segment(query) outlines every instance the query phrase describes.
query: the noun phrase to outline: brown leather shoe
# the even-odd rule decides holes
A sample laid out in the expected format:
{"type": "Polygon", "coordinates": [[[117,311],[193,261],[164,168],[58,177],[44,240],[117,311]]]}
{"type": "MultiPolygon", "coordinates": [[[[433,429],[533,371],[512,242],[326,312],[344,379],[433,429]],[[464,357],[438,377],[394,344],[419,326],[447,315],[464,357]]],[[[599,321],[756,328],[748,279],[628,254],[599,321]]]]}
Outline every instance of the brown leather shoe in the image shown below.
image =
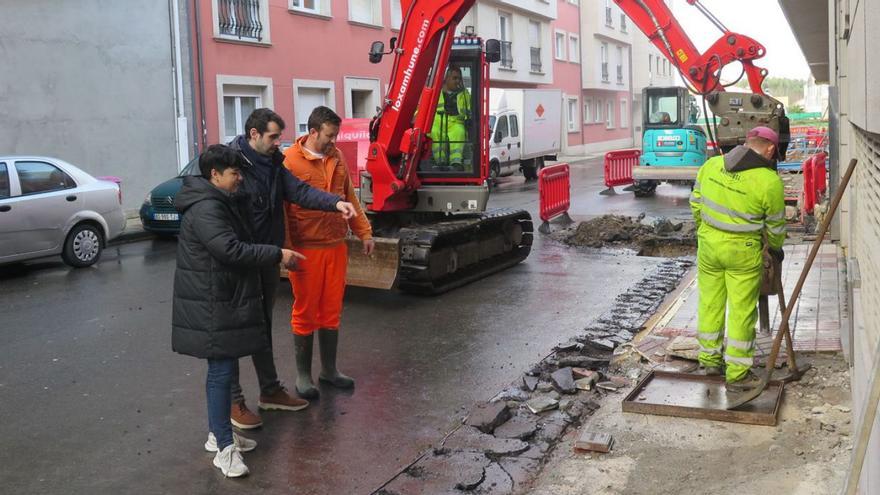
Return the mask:
{"type": "Polygon", "coordinates": [[[283,386],[276,392],[270,396],[261,395],[259,400],[258,407],[263,410],[279,410],[298,411],[306,408],[310,404],[306,400],[294,397],[288,394],[283,386]]]}
{"type": "Polygon", "coordinates": [[[244,401],[232,404],[231,417],[231,423],[237,428],[245,430],[258,428],[262,426],[262,421],[259,415],[249,410],[244,401]]]}

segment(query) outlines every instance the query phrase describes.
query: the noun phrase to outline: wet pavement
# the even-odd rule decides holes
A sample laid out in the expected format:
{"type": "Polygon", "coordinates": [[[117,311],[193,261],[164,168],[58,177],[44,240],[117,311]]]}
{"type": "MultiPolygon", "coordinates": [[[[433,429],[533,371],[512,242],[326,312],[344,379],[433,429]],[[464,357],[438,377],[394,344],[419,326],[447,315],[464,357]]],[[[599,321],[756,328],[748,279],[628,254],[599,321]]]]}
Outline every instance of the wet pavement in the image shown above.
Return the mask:
{"type": "MultiPolygon", "coordinates": [[[[159,239],[111,247],[97,267],[71,271],[57,260],[0,268],[0,436],[0,479],[5,493],[312,493],[369,493],[396,475],[423,450],[451,429],[475,403],[487,400],[610,307],[616,298],[661,260],[569,248],[538,237],[531,256],[519,266],[438,297],[429,298],[355,288],[347,292],[340,347],[340,368],[358,381],[354,392],[327,391],[304,412],[263,412],[264,428],[250,434],[260,446],[245,457],[252,475],[242,480],[224,480],[201,447],[206,437],[204,393],[205,362],[173,353],[170,348],[171,291],[176,241],[159,239]]],[[[636,214],[649,208],[654,215],[687,216],[687,188],[662,186],[656,198],[634,200],[631,194],[601,197],[601,165],[592,163],[573,166],[573,217],[611,213],[636,214]]],[[[292,341],[287,327],[290,299],[288,284],[282,284],[276,307],[274,335],[278,373],[287,384],[294,380],[292,341]]],[[[517,177],[502,179],[489,204],[493,207],[521,206],[537,217],[537,187],[517,177]]],[[[242,359],[242,381],[249,403],[255,408],[258,392],[252,366],[242,359]]]]}

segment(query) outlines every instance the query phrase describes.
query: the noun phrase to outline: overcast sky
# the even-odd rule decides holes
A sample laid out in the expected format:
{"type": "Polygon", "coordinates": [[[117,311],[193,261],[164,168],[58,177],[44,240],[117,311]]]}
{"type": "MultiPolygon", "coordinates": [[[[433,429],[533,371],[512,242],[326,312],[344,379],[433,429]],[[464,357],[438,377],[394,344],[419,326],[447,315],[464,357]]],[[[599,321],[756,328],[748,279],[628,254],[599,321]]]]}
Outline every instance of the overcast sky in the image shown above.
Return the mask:
{"type": "MultiPolygon", "coordinates": [[[[783,13],[776,0],[702,0],[701,3],[721,21],[731,31],[749,36],[765,46],[767,53],[764,57],[756,61],[755,65],[768,69],[768,77],[785,77],[803,79],[809,78],[809,68],[783,13]]],[[[704,51],[721,36],[721,32],[695,7],[682,0],[673,0],[672,7],[673,13],[700,51],[704,51]]],[[[723,72],[723,77],[727,83],[737,77],[742,70],[737,64],[731,64],[737,66],[735,70],[723,72]]]]}

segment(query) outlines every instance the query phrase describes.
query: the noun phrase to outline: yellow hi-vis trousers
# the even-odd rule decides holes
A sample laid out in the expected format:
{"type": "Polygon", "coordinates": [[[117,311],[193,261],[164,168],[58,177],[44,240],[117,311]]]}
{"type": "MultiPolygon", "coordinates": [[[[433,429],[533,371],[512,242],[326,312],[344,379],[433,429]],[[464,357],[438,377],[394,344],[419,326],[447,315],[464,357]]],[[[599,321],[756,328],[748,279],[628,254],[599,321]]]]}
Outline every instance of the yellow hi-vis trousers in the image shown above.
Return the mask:
{"type": "Polygon", "coordinates": [[[763,267],[761,242],[753,238],[719,230],[702,224],[698,236],[698,280],[699,297],[697,338],[701,347],[699,362],[705,366],[721,366],[725,324],[725,307],[727,311],[727,342],[724,358],[726,362],[726,381],[731,382],[739,380],[747,373],[753,364],[755,332],[755,325],[758,318],[756,305],[758,301],[763,267]]]}

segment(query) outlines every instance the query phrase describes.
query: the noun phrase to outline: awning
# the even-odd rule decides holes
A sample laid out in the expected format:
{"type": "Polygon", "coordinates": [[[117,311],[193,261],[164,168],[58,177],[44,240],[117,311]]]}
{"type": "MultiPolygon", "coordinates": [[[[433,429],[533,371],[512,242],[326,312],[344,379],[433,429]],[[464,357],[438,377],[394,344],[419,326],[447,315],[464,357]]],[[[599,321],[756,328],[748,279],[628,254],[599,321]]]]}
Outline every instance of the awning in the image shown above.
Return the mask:
{"type": "Polygon", "coordinates": [[[829,60],[829,5],[827,0],[779,0],[779,4],[793,32],[801,50],[806,59],[816,83],[823,84],[828,84],[830,79],[829,60]]]}

